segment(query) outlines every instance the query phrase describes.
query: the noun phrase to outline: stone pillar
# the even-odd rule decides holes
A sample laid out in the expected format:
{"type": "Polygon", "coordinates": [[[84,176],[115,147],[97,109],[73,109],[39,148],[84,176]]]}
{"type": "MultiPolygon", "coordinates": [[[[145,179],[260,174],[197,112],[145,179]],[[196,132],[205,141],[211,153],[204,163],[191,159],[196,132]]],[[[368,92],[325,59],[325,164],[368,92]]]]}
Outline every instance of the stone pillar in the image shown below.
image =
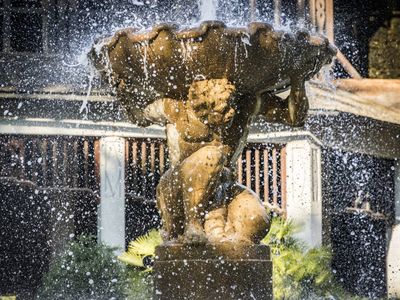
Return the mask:
{"type": "Polygon", "coordinates": [[[117,254],[125,250],[125,162],[125,139],[118,137],[105,137],[100,139],[100,204],[98,210],[98,241],[110,246],[118,247],[117,254]]]}
{"type": "Polygon", "coordinates": [[[322,242],[322,205],[321,182],[321,151],[319,146],[307,140],[296,140],[288,143],[286,147],[287,196],[287,218],[296,224],[301,226],[301,231],[295,235],[310,247],[320,246],[322,242]]]}
{"type": "Polygon", "coordinates": [[[387,268],[387,278],[388,298],[400,298],[400,162],[398,159],[395,165],[395,222],[393,226],[389,229],[388,236],[387,268]]]}

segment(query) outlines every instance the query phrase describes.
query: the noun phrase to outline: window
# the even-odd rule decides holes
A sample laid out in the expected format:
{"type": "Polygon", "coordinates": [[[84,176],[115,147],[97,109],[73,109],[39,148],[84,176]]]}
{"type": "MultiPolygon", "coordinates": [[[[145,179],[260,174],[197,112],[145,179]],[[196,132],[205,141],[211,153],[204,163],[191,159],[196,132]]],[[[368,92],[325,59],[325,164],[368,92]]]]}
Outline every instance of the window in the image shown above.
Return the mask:
{"type": "MultiPolygon", "coordinates": [[[[47,48],[47,19],[44,7],[41,0],[0,0],[0,51],[9,53],[24,52],[38,53],[39,52],[46,52],[47,48]]],[[[47,3],[47,1],[43,1],[43,3],[47,3]]]]}
{"type": "Polygon", "coordinates": [[[40,0],[12,0],[11,2],[11,6],[14,7],[25,8],[40,7],[40,0]]]}
{"type": "Polygon", "coordinates": [[[10,18],[10,47],[13,51],[22,52],[38,52],[42,50],[42,24],[40,15],[36,14],[22,13],[13,13],[10,18]]]}

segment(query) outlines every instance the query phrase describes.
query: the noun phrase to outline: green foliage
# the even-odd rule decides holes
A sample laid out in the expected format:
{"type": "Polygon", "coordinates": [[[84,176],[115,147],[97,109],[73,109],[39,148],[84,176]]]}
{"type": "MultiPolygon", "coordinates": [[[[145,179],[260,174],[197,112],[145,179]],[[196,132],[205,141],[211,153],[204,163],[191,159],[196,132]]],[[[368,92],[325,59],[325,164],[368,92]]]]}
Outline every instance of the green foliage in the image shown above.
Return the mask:
{"type": "Polygon", "coordinates": [[[162,239],[158,230],[152,229],[146,234],[129,243],[128,250],[118,257],[118,259],[127,264],[129,272],[129,276],[131,284],[128,294],[128,299],[136,300],[137,299],[152,299],[153,283],[153,276],[151,272],[152,268],[150,263],[148,262],[153,260],[155,255],[155,248],[162,243],[162,239]]]}
{"type": "MultiPolygon", "coordinates": [[[[156,246],[162,242],[158,230],[152,230],[147,234],[130,243],[128,250],[118,258],[128,265],[124,268],[115,260],[112,249],[97,244],[91,239],[83,238],[73,243],[63,256],[53,265],[46,277],[39,299],[152,299],[153,281],[151,267],[143,262],[148,258],[154,258],[156,246]],[[88,282],[92,279],[93,283],[88,282]]],[[[272,221],[271,230],[262,242],[270,246],[273,264],[274,299],[357,299],[345,292],[334,280],[331,270],[331,251],[325,247],[308,249],[293,237],[297,229],[293,224],[276,216],[272,221]]]]}
{"type": "Polygon", "coordinates": [[[128,275],[124,267],[116,258],[112,248],[97,243],[94,237],[80,237],[75,241],[71,242],[66,251],[57,259],[53,263],[44,278],[42,286],[38,294],[38,299],[123,299],[129,284],[128,275]]]}
{"type": "MultiPolygon", "coordinates": [[[[153,287],[152,274],[143,268],[139,268],[131,265],[126,266],[120,263],[113,252],[115,249],[97,243],[95,237],[81,237],[71,243],[63,254],[54,261],[48,272],[44,277],[42,286],[38,294],[38,299],[64,299],[68,300],[77,299],[94,299],[98,300],[103,299],[118,299],[139,300],[152,299],[152,293],[153,287]]],[[[151,231],[149,234],[138,239],[135,243],[131,243],[130,250],[135,249],[135,253],[145,256],[149,256],[154,255],[155,246],[151,247],[151,243],[155,243],[159,244],[157,234],[159,237],[158,231],[151,231]]]]}
{"type": "MultiPolygon", "coordinates": [[[[274,299],[357,299],[347,293],[335,282],[331,269],[331,252],[329,248],[324,247],[308,249],[294,237],[294,233],[299,230],[291,222],[275,216],[272,221],[271,228],[267,236],[263,239],[263,243],[267,244],[270,248],[273,262],[273,273],[274,299]]],[[[142,262],[145,257],[154,257],[155,247],[161,243],[161,238],[158,232],[154,230],[130,243],[129,251],[120,256],[120,259],[130,265],[135,266],[146,267],[142,262]]],[[[146,286],[150,291],[148,295],[151,295],[151,290],[152,282],[144,280],[147,271],[152,271],[148,266],[142,273],[138,273],[135,280],[139,285],[139,290],[146,290],[146,286]]],[[[147,272],[147,279],[151,278],[150,272],[147,272]]]]}
{"type": "Polygon", "coordinates": [[[270,246],[273,264],[273,273],[274,299],[356,299],[345,292],[334,280],[331,270],[331,253],[329,249],[325,247],[306,249],[307,248],[292,236],[298,230],[291,222],[275,216],[272,221],[271,228],[268,234],[262,242],[270,246]]]}
{"type": "Polygon", "coordinates": [[[127,300],[151,300],[153,291],[153,277],[152,272],[145,271],[140,269],[136,267],[128,267],[128,275],[130,282],[129,288],[127,294],[127,300]]]}

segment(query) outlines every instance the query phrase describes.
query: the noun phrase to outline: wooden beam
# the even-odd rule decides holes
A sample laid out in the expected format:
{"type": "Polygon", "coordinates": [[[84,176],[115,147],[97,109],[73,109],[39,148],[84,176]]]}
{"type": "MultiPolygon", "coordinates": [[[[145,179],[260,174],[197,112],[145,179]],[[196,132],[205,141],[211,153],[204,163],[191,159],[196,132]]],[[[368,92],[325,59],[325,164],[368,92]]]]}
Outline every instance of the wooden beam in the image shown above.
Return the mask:
{"type": "Polygon", "coordinates": [[[84,173],[83,177],[84,183],[83,187],[88,188],[89,186],[89,161],[88,163],[89,155],[89,143],[87,139],[85,139],[83,143],[83,169],[84,173]]]}
{"type": "Polygon", "coordinates": [[[129,149],[130,143],[128,139],[126,139],[125,144],[125,162],[126,166],[129,165],[129,149]]]}
{"type": "Polygon", "coordinates": [[[298,23],[304,23],[305,17],[305,0],[297,0],[297,11],[298,23]]]}
{"type": "Polygon", "coordinates": [[[144,140],[141,144],[141,169],[143,174],[146,175],[147,173],[147,146],[145,141],[144,140]]]}
{"type": "Polygon", "coordinates": [[[53,140],[51,151],[52,153],[52,170],[53,168],[52,177],[52,184],[53,186],[56,185],[58,186],[59,180],[59,169],[58,164],[59,166],[58,155],[58,144],[57,140],[53,140]]]}
{"type": "MultiPolygon", "coordinates": [[[[73,142],[73,165],[72,167],[73,171],[71,175],[73,176],[72,185],[73,188],[78,188],[79,186],[79,157],[78,153],[79,149],[78,140],[75,139],[73,142]]],[[[44,158],[43,161],[43,165],[45,161],[45,159],[44,158]]],[[[43,172],[44,174],[46,173],[44,172],[43,172]]]]}
{"type": "Polygon", "coordinates": [[[315,28],[316,26],[316,13],[315,0],[309,0],[309,8],[311,23],[315,28]]]}
{"type": "Polygon", "coordinates": [[[133,141],[132,144],[132,166],[133,164],[134,168],[136,168],[138,163],[137,164],[138,156],[138,145],[137,141],[133,141]]]}
{"type": "Polygon", "coordinates": [[[130,165],[132,177],[130,182],[131,186],[135,192],[136,194],[138,191],[139,181],[137,172],[139,164],[138,161],[138,144],[137,140],[133,140],[131,147],[132,158],[131,165],[130,165]]]}
{"type": "Polygon", "coordinates": [[[22,137],[21,141],[20,152],[20,156],[19,161],[20,159],[21,177],[22,179],[26,178],[25,163],[25,147],[26,143],[24,139],[22,137]]]}
{"type": "Polygon", "coordinates": [[[161,142],[160,141],[159,148],[159,166],[160,174],[161,176],[164,172],[165,157],[163,156],[165,155],[164,150],[164,144],[161,142]]]}
{"type": "Polygon", "coordinates": [[[256,20],[256,0],[249,0],[250,12],[250,21],[252,22],[256,20]]]}
{"type": "Polygon", "coordinates": [[[238,183],[241,184],[242,184],[243,175],[242,170],[243,166],[242,168],[242,154],[240,154],[238,159],[237,162],[237,169],[238,183]]]}
{"type": "MultiPolygon", "coordinates": [[[[39,139],[35,138],[32,141],[32,147],[31,145],[32,150],[31,155],[31,168],[32,166],[31,173],[31,179],[35,184],[40,185],[39,178],[39,167],[38,163],[39,153],[39,139]]],[[[15,154],[17,158],[17,154],[15,152],[15,154]]]]}
{"type": "Polygon", "coordinates": [[[153,179],[154,177],[155,167],[156,163],[155,154],[155,143],[153,142],[151,143],[150,144],[150,170],[152,174],[153,179]]]}
{"type": "Polygon", "coordinates": [[[94,179],[95,179],[94,183],[97,189],[99,189],[100,185],[100,165],[101,161],[100,154],[100,141],[99,139],[95,139],[93,142],[93,154],[95,159],[94,160],[94,179]]]}
{"type": "Polygon", "coordinates": [[[348,60],[342,52],[338,49],[336,56],[337,59],[343,67],[348,74],[353,78],[357,79],[361,79],[362,77],[359,73],[348,60]]]}
{"type": "Polygon", "coordinates": [[[277,149],[274,147],[272,151],[272,176],[273,200],[273,205],[277,206],[278,204],[278,179],[277,181],[278,177],[277,158],[277,149]]]}
{"type": "Polygon", "coordinates": [[[326,1],[325,6],[326,17],[325,24],[325,28],[326,34],[330,42],[334,44],[334,9],[333,0],[324,0],[326,1]]]}

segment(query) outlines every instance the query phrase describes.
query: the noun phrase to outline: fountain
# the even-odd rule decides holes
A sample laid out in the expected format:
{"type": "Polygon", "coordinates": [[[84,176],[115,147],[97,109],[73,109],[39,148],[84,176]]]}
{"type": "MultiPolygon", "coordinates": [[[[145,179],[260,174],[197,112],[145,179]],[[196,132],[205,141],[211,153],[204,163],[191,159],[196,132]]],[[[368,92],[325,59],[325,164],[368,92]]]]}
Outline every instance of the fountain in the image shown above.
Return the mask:
{"type": "Polygon", "coordinates": [[[208,21],[201,24],[198,28],[179,30],[175,26],[166,24],[157,26],[146,32],[125,29],[118,32],[111,38],[99,41],[92,49],[90,56],[95,66],[116,90],[117,99],[122,103],[131,121],[143,127],[153,123],[165,125],[171,163],[171,169],[164,174],[157,188],[157,201],[163,223],[162,232],[164,244],[157,249],[158,258],[155,263],[155,299],[272,299],[271,266],[268,247],[258,244],[269,228],[269,214],[255,194],[245,187],[235,182],[235,165],[245,143],[249,125],[254,116],[262,115],[269,121],[301,127],[307,114],[308,104],[304,83],[318,72],[322,66],[329,63],[335,51],[326,38],[311,35],[302,30],[292,33],[276,31],[266,23],[250,23],[247,28],[228,28],[222,22],[208,21]],[[290,86],[291,90],[287,99],[282,99],[274,94],[290,86]]]}

